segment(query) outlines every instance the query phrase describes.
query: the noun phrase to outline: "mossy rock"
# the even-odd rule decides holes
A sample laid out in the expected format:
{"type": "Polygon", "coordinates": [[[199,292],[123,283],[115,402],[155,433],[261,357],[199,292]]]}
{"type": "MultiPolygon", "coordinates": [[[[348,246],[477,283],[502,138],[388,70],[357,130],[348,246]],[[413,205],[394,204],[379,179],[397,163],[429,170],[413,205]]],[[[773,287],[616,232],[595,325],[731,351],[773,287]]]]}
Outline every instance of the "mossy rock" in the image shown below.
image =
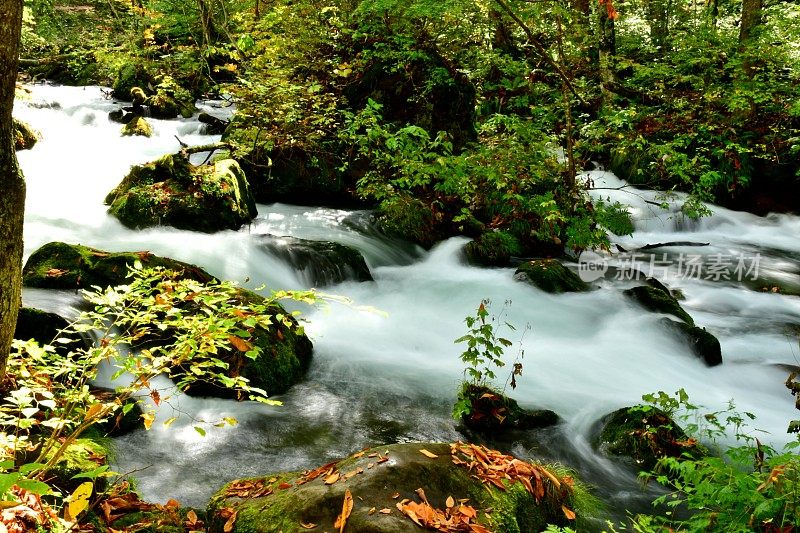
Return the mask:
{"type": "Polygon", "coordinates": [[[707,366],[711,367],[719,365],[723,362],[720,342],[715,336],[703,328],[670,319],[665,317],[660,321],[669,330],[676,333],[687,341],[694,355],[705,362],[707,366]]]}
{"type": "Polygon", "coordinates": [[[309,146],[306,142],[288,146],[274,146],[272,141],[264,136],[261,129],[249,126],[246,119],[235,115],[225,130],[221,139],[239,147],[245,152],[237,154],[237,158],[250,180],[253,193],[257,201],[261,203],[283,202],[301,205],[340,205],[347,206],[356,204],[355,198],[351,191],[355,186],[355,180],[347,180],[336,170],[340,163],[330,155],[330,150],[317,146],[309,146]]]}
{"type": "Polygon", "coordinates": [[[191,165],[186,157],[178,154],[168,155],[144,165],[135,166],[117,187],[106,196],[105,203],[110,206],[108,211],[128,227],[135,228],[167,225],[179,228],[209,233],[226,229],[235,230],[254,219],[257,213],[255,202],[244,173],[236,162],[230,159],[218,160],[212,165],[197,166],[191,165]]]}
{"type": "Polygon", "coordinates": [[[69,326],[70,322],[58,314],[47,312],[34,308],[25,307],[20,309],[18,313],[14,338],[25,341],[33,339],[43,345],[48,344],[53,345],[54,341],[59,335],[61,331],[69,326]]]}
{"type": "Polygon", "coordinates": [[[467,402],[470,410],[460,418],[466,427],[478,433],[495,437],[507,431],[514,430],[527,430],[543,428],[558,424],[560,420],[555,412],[548,410],[528,410],[523,408],[513,399],[485,386],[480,386],[464,383],[458,397],[458,402],[467,402]]]}
{"type": "Polygon", "coordinates": [[[580,277],[555,259],[542,259],[526,262],[519,266],[515,273],[515,279],[529,283],[546,292],[551,293],[577,292],[588,291],[589,287],[580,277]]]}
{"type": "Polygon", "coordinates": [[[151,504],[141,501],[135,493],[121,494],[117,493],[116,497],[121,499],[130,501],[130,507],[118,509],[112,514],[112,520],[110,524],[99,514],[99,510],[90,509],[81,520],[82,525],[89,525],[96,533],[115,533],[119,532],[142,533],[184,533],[188,531],[204,531],[205,510],[188,507],[179,507],[169,504],[165,505],[151,504]],[[189,517],[190,513],[195,513],[191,520],[189,517]]]}
{"type": "MultiPolygon", "coordinates": [[[[293,327],[288,327],[282,324],[274,324],[267,330],[257,327],[251,333],[250,343],[262,349],[262,354],[253,360],[236,350],[222,351],[216,356],[229,364],[228,372],[231,376],[236,375],[247,378],[251,386],[263,389],[270,395],[283,394],[293,385],[302,380],[310,365],[314,346],[305,334],[293,319],[293,327]]],[[[193,382],[185,392],[193,396],[210,396],[228,398],[236,396],[235,392],[212,383],[193,382]]],[[[263,303],[264,297],[241,288],[238,292],[238,303],[263,303]]],[[[274,315],[288,313],[276,302],[269,312],[274,315]]],[[[171,375],[174,379],[179,379],[187,370],[180,367],[172,370],[171,375]]]]}
{"type": "Polygon", "coordinates": [[[31,126],[24,122],[15,118],[13,119],[14,141],[14,147],[16,151],[31,149],[38,141],[40,137],[40,134],[34,130],[31,126]]]}
{"type": "Polygon", "coordinates": [[[75,245],[58,242],[51,242],[36,250],[27,261],[23,270],[23,284],[27,287],[58,289],[70,289],[116,286],[128,283],[129,266],[138,261],[147,267],[162,267],[180,272],[182,276],[202,282],[206,282],[216,279],[197,266],[171,259],[153,255],[148,252],[123,252],[111,253],[80,245],[75,245]]]}
{"type": "Polygon", "coordinates": [[[137,136],[150,137],[154,134],[151,126],[144,117],[139,116],[135,116],[128,122],[123,127],[121,131],[121,136],[137,136]]]}
{"type": "MultiPolygon", "coordinates": [[[[82,483],[88,479],[72,479],[77,475],[91,472],[108,463],[109,451],[106,447],[94,440],[86,438],[81,438],[68,446],[62,456],[55,465],[48,473],[52,485],[59,489],[65,494],[70,494],[82,483]]],[[[103,491],[105,485],[105,478],[100,477],[95,480],[96,487],[103,491]]]]}
{"type": "Polygon", "coordinates": [[[624,295],[633,300],[646,309],[653,312],[662,313],[672,315],[681,320],[690,326],[694,326],[694,321],[690,315],[682,308],[678,301],[667,292],[659,288],[651,286],[639,286],[623,291],[624,295]]]}
{"type": "Polygon", "coordinates": [[[149,87],[155,82],[155,78],[142,63],[129,62],[120,67],[116,74],[112,87],[112,97],[126,101],[133,101],[131,90],[137,88],[149,87]]]}
{"type": "Polygon", "coordinates": [[[236,516],[229,533],[295,533],[305,531],[302,524],[317,524],[320,531],[333,531],[334,522],[341,511],[346,489],[352,494],[354,505],[345,530],[352,533],[408,533],[425,531],[396,508],[396,504],[406,498],[419,502],[418,489],[422,489],[431,505],[441,510],[446,509],[446,498],[465,499],[478,511],[478,521],[492,531],[507,533],[518,533],[543,530],[547,524],[568,525],[561,506],[573,507],[573,492],[563,484],[558,489],[548,481],[545,496],[538,504],[520,483],[508,484],[506,490],[482,483],[466,467],[452,463],[450,444],[432,443],[384,445],[358,453],[333,465],[342,476],[335,483],[325,484],[324,475],[298,486],[302,474],[298,472],[282,473],[246,480],[274,489],[271,495],[242,497],[230,495],[228,491],[237,481],[226,484],[211,499],[207,510],[209,533],[223,533],[230,511],[236,511],[236,516]],[[438,456],[434,458],[421,454],[422,448],[438,456]],[[363,473],[346,476],[363,468],[363,473]],[[376,512],[388,508],[388,513],[376,512]],[[382,456],[388,460],[378,462],[382,456]]]}
{"type": "Polygon", "coordinates": [[[609,455],[620,456],[630,458],[640,470],[649,470],[654,468],[661,457],[671,457],[678,458],[686,454],[697,458],[704,454],[702,447],[693,439],[688,438],[682,428],[662,410],[651,406],[634,406],[620,409],[604,417],[600,422],[602,428],[595,443],[599,450],[609,455]]]}
{"type": "Polygon", "coordinates": [[[193,101],[179,99],[174,95],[165,90],[159,89],[157,92],[146,99],[145,104],[148,108],[152,117],[160,119],[170,119],[178,117],[188,118],[193,115],[195,108],[193,101]]]}
{"type": "Polygon", "coordinates": [[[401,238],[415,243],[425,248],[429,248],[441,240],[445,235],[438,227],[435,214],[431,208],[420,200],[407,195],[400,195],[384,202],[377,211],[377,224],[381,231],[391,236],[401,238]]]}
{"type": "Polygon", "coordinates": [[[484,233],[466,245],[465,250],[468,259],[471,264],[482,266],[506,266],[510,264],[511,257],[520,254],[522,250],[519,240],[508,232],[500,231],[493,231],[484,233]]]}
{"type": "Polygon", "coordinates": [[[326,241],[317,241],[288,237],[265,236],[261,238],[263,248],[282,259],[306,276],[312,285],[318,287],[340,283],[349,280],[362,282],[374,280],[362,254],[358,250],[338,243],[326,241]]]}

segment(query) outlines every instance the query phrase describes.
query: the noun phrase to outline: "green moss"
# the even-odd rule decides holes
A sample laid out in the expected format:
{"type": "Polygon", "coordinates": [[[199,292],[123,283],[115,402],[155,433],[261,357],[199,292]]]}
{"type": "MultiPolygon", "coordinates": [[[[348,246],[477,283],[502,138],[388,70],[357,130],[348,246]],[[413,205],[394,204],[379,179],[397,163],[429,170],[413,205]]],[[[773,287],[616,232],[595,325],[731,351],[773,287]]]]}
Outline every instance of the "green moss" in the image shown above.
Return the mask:
{"type": "MultiPolygon", "coordinates": [[[[75,475],[90,472],[107,463],[110,454],[108,449],[96,440],[88,438],[83,438],[77,440],[67,448],[60,459],[48,473],[52,478],[51,483],[65,493],[70,493],[76,489],[78,485],[87,480],[83,479],[72,479],[75,475]]],[[[105,478],[99,478],[98,483],[105,478]]],[[[52,453],[45,458],[52,457],[52,453]]]]}
{"type": "Polygon", "coordinates": [[[649,406],[636,406],[629,408],[622,408],[606,416],[602,422],[603,426],[596,443],[602,451],[612,455],[630,457],[641,470],[652,470],[661,456],[679,457],[685,453],[701,456],[703,451],[694,441],[690,441],[681,427],[662,410],[649,406]]]}
{"type": "Polygon", "coordinates": [[[515,400],[486,386],[480,386],[464,383],[458,395],[458,402],[465,401],[469,403],[469,412],[462,414],[461,419],[465,426],[474,431],[487,435],[496,436],[505,431],[514,430],[526,430],[551,426],[559,423],[559,417],[555,412],[547,410],[528,410],[521,408],[515,400]]]}
{"type": "Polygon", "coordinates": [[[673,320],[665,317],[661,322],[670,330],[676,332],[687,341],[694,355],[703,360],[709,366],[715,366],[722,363],[721,345],[718,339],[711,333],[700,327],[673,320]]]}
{"type": "Polygon", "coordinates": [[[63,289],[88,288],[95,285],[102,287],[121,285],[127,283],[128,266],[138,261],[147,266],[160,266],[183,273],[186,277],[203,282],[214,280],[213,276],[196,266],[171,259],[153,255],[148,252],[127,252],[111,253],[80,245],[73,245],[60,242],[51,242],[36,250],[27,261],[23,270],[23,284],[29,287],[63,289]]]}
{"type": "Polygon", "coordinates": [[[137,87],[147,87],[153,84],[155,79],[153,75],[149,72],[148,66],[143,63],[128,60],[125,64],[120,67],[116,74],[112,87],[114,97],[122,100],[131,101],[132,97],[131,90],[137,87]]]}
{"type": "Polygon", "coordinates": [[[439,241],[441,236],[436,227],[434,214],[430,207],[421,201],[407,195],[401,195],[392,198],[382,203],[378,212],[378,224],[381,229],[388,234],[409,240],[427,248],[439,241]]]}
{"type": "Polygon", "coordinates": [[[151,137],[153,133],[152,128],[145,118],[137,116],[124,125],[121,132],[122,136],[138,136],[151,137]]]}
{"type": "Polygon", "coordinates": [[[447,497],[466,498],[479,512],[479,521],[499,533],[542,531],[548,523],[567,524],[561,505],[574,509],[580,514],[584,510],[576,506],[578,489],[571,490],[565,482],[559,489],[551,485],[542,501],[538,502],[519,484],[508,485],[505,491],[483,483],[473,477],[467,468],[452,464],[449,444],[435,443],[416,443],[376,447],[338,462],[335,466],[341,475],[363,469],[363,473],[343,478],[331,485],[325,485],[321,477],[301,485],[296,484],[300,473],[285,473],[277,475],[272,483],[268,482],[272,475],[249,480],[264,482],[276,492],[268,496],[243,498],[226,496],[227,485],[213,496],[208,507],[209,533],[220,533],[226,520],[219,512],[229,507],[238,512],[232,533],[291,533],[303,531],[301,523],[316,523],[324,530],[329,529],[340,511],[345,490],[351,491],[355,504],[347,526],[348,530],[376,533],[395,533],[419,531],[412,521],[395,509],[395,504],[404,498],[419,500],[415,490],[422,488],[432,506],[444,510],[447,497]],[[372,507],[392,509],[390,514],[368,513],[372,507]],[[439,456],[430,459],[419,452],[423,448],[439,456]],[[389,457],[387,462],[377,463],[378,457],[372,454],[389,457]],[[279,489],[280,484],[285,482],[289,488],[279,489]]]}
{"type": "Polygon", "coordinates": [[[505,266],[509,264],[511,256],[520,254],[522,250],[518,239],[509,233],[504,231],[494,231],[483,233],[481,236],[467,244],[465,250],[470,263],[485,266],[505,266]]]}
{"type": "Polygon", "coordinates": [[[548,293],[580,292],[589,290],[589,286],[584,282],[573,272],[558,261],[553,259],[542,259],[528,262],[520,265],[516,271],[515,276],[518,280],[525,281],[548,293]]]}
{"type": "Polygon", "coordinates": [[[638,286],[623,292],[624,295],[635,301],[643,307],[651,311],[659,313],[670,314],[682,320],[689,325],[694,325],[694,321],[690,315],[681,307],[678,301],[663,290],[650,286],[638,286]]]}
{"type": "Polygon", "coordinates": [[[237,163],[229,159],[217,161],[212,165],[194,167],[182,155],[167,155],[153,162],[134,167],[118,186],[107,195],[105,202],[110,205],[109,212],[129,227],[148,227],[160,225],[170,225],[178,228],[206,232],[213,232],[226,229],[237,229],[254,218],[257,213],[255,201],[250,192],[246,177],[237,163]]]}
{"type": "MultiPolygon", "coordinates": [[[[257,327],[252,333],[251,343],[262,349],[262,353],[254,360],[246,357],[237,351],[221,353],[220,358],[230,363],[230,371],[248,379],[251,385],[265,390],[269,395],[282,394],[303,378],[309,367],[312,359],[313,345],[304,332],[275,323],[268,331],[257,327]]],[[[192,385],[187,393],[199,396],[218,396],[227,397],[233,394],[229,389],[224,389],[207,383],[199,382],[192,385]]],[[[240,303],[255,302],[261,303],[265,298],[255,293],[242,289],[239,292],[240,303]]],[[[271,310],[271,314],[288,314],[280,305],[276,304],[271,310]]],[[[173,373],[173,377],[179,378],[183,373],[179,370],[173,373]]]]}

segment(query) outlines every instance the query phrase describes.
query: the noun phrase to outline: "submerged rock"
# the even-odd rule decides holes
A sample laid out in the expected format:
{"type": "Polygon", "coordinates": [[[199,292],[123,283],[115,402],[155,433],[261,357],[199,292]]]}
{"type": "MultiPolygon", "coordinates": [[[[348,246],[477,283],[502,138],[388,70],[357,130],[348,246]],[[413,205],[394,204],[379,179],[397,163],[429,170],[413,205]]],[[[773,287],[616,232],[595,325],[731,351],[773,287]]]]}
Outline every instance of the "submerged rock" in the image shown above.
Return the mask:
{"type": "Polygon", "coordinates": [[[684,310],[676,299],[666,290],[652,286],[639,286],[623,291],[623,295],[633,300],[646,309],[650,311],[672,315],[689,325],[694,327],[694,321],[690,315],[684,310]]]}
{"type": "Polygon", "coordinates": [[[555,412],[548,410],[528,410],[521,408],[515,400],[485,386],[470,385],[465,383],[459,395],[458,401],[468,410],[462,414],[461,419],[465,426],[473,431],[491,436],[498,436],[505,431],[514,430],[525,430],[536,429],[556,425],[561,421],[555,412]]]}
{"type": "Polygon", "coordinates": [[[129,173],[117,187],[106,196],[105,203],[110,206],[109,212],[127,226],[134,228],[166,225],[208,233],[228,229],[237,229],[252,220],[258,212],[245,175],[237,163],[230,159],[216,161],[213,165],[197,166],[191,165],[186,157],[176,154],[165,156],[153,162],[133,167],[129,173]]]}
{"type": "Polygon", "coordinates": [[[382,204],[377,212],[376,223],[380,231],[390,236],[404,239],[415,243],[425,248],[430,248],[444,237],[444,233],[438,227],[435,216],[431,208],[420,200],[407,195],[399,195],[382,204]]]}
{"type": "Polygon", "coordinates": [[[31,149],[38,141],[40,137],[40,134],[34,130],[31,126],[24,122],[15,118],[13,119],[14,139],[14,147],[16,151],[31,149]]]}
{"type": "Polygon", "coordinates": [[[527,262],[519,266],[515,273],[515,279],[529,283],[544,291],[549,293],[580,292],[589,290],[589,286],[573,272],[558,261],[553,259],[541,259],[527,262]]]}
{"type": "Polygon", "coordinates": [[[675,332],[687,341],[693,353],[699,358],[704,361],[707,366],[716,366],[722,363],[721,345],[717,338],[703,328],[676,321],[665,317],[660,321],[668,330],[675,332]]]}
{"type": "Polygon", "coordinates": [[[686,453],[699,458],[704,452],[695,439],[688,438],[682,428],[663,411],[652,406],[637,406],[617,410],[599,421],[602,428],[595,443],[599,450],[609,455],[628,457],[642,470],[652,470],[661,457],[680,457],[686,453]]]}
{"type": "MultiPolygon", "coordinates": [[[[213,496],[208,507],[208,533],[293,533],[305,531],[312,524],[321,531],[336,531],[334,523],[341,512],[346,493],[351,494],[353,505],[344,530],[351,533],[394,533],[423,531],[397,507],[426,501],[434,508],[444,512],[448,502],[469,499],[466,503],[476,511],[475,522],[497,533],[518,533],[543,530],[547,524],[568,525],[565,509],[571,512],[578,488],[573,487],[570,481],[554,474],[540,474],[545,494],[538,502],[518,480],[501,482],[507,489],[502,490],[481,479],[467,464],[453,464],[470,457],[459,450],[471,450],[468,444],[454,450],[450,444],[432,443],[384,445],[364,451],[306,474],[299,472],[280,473],[228,483],[213,496]]],[[[481,447],[481,452],[497,457],[502,454],[481,447]]],[[[533,477],[527,477],[527,482],[538,483],[533,477]]]]}
{"type": "Polygon", "coordinates": [[[313,286],[326,286],[350,280],[362,282],[374,280],[362,254],[356,249],[337,243],[326,241],[317,241],[288,237],[280,237],[266,236],[261,239],[263,248],[284,260],[307,276],[313,286]]]}
{"type": "Polygon", "coordinates": [[[180,116],[187,119],[193,115],[195,108],[193,100],[188,100],[180,99],[170,91],[162,89],[158,89],[156,93],[146,98],[145,103],[149,110],[150,116],[160,119],[171,119],[180,116]]]}
{"type": "Polygon", "coordinates": [[[23,270],[23,286],[56,289],[69,289],[88,288],[95,285],[102,287],[122,285],[128,283],[128,265],[133,265],[137,260],[147,267],[162,267],[180,272],[185,277],[202,282],[206,282],[216,279],[197,266],[172,259],[153,255],[146,251],[136,252],[120,252],[112,253],[80,245],[73,245],[60,242],[51,242],[36,250],[27,261],[23,270]]]}
{"type": "Polygon", "coordinates": [[[135,116],[124,125],[121,131],[121,136],[138,136],[151,137],[153,133],[152,127],[150,125],[144,117],[135,116]]]}

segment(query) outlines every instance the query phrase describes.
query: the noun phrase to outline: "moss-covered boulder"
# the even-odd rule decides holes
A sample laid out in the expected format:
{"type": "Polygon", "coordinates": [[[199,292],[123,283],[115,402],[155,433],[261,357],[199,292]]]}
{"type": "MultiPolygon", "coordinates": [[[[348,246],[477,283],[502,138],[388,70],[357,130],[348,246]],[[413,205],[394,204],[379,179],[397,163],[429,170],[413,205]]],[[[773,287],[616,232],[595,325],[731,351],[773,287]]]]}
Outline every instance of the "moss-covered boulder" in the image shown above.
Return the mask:
{"type": "Polygon", "coordinates": [[[694,321],[690,315],[683,309],[679,303],[669,292],[657,287],[649,286],[639,286],[623,291],[624,295],[637,303],[646,309],[653,312],[668,314],[676,317],[692,327],[694,325],[694,321]]]}
{"type": "Polygon", "coordinates": [[[244,173],[236,162],[230,159],[219,160],[211,165],[194,166],[181,154],[165,156],[155,161],[134,167],[116,188],[107,195],[105,203],[110,206],[109,211],[128,227],[136,228],[166,225],[208,233],[228,229],[235,230],[254,219],[257,213],[255,202],[244,173]]]}
{"type": "Polygon", "coordinates": [[[589,286],[573,272],[558,261],[553,259],[541,259],[527,262],[519,266],[515,273],[515,279],[529,283],[546,292],[551,293],[580,292],[589,290],[589,286]]]}
{"type": "MultiPolygon", "coordinates": [[[[65,494],[71,494],[85,479],[74,479],[74,476],[91,472],[108,463],[109,457],[109,450],[97,441],[86,438],[81,438],[69,445],[54,466],[48,473],[51,478],[50,483],[59,489],[65,494]]],[[[101,489],[105,487],[104,478],[99,478],[96,483],[101,489]]],[[[52,457],[52,453],[46,457],[47,461],[52,457]]]]}
{"type": "Polygon", "coordinates": [[[24,307],[19,309],[14,336],[15,339],[26,341],[32,339],[36,340],[41,344],[53,344],[53,341],[59,336],[59,332],[69,326],[69,321],[57,314],[48,312],[33,308],[24,307]]]}
{"type": "Polygon", "coordinates": [[[504,231],[493,231],[484,233],[466,245],[465,250],[468,260],[472,264],[480,266],[508,266],[513,256],[521,254],[522,248],[518,239],[509,233],[504,231]]]}
{"type": "Polygon", "coordinates": [[[15,150],[24,150],[31,149],[38,141],[40,137],[39,133],[34,130],[31,126],[24,122],[15,118],[13,119],[14,139],[14,144],[15,150]]]}
{"type": "Polygon", "coordinates": [[[126,101],[132,101],[133,99],[131,92],[134,88],[146,88],[152,86],[155,82],[155,76],[151,73],[146,65],[139,62],[126,62],[117,72],[112,85],[112,97],[126,101]]]}
{"type": "Polygon", "coordinates": [[[288,237],[263,236],[261,240],[263,248],[273,255],[278,256],[304,275],[311,285],[319,287],[344,282],[349,280],[362,282],[374,280],[362,254],[358,250],[338,243],[327,241],[317,241],[288,237]]]}
{"type": "MultiPolygon", "coordinates": [[[[268,329],[257,327],[250,330],[251,337],[246,341],[261,349],[263,353],[253,360],[240,351],[232,348],[218,353],[217,357],[228,364],[228,376],[241,376],[247,378],[250,386],[263,389],[270,395],[281,394],[303,379],[311,363],[313,350],[313,344],[302,330],[292,318],[292,327],[276,322],[268,329]]],[[[200,381],[191,384],[184,392],[193,396],[211,396],[228,398],[237,396],[234,391],[211,383],[200,381]]],[[[237,293],[235,304],[263,304],[264,297],[241,288],[237,293]]],[[[268,311],[272,315],[287,315],[286,310],[275,302],[268,311]]],[[[189,370],[182,367],[173,368],[170,374],[172,378],[178,380],[189,370]]],[[[191,307],[183,310],[184,314],[189,320],[192,316],[191,307]]],[[[204,318],[205,314],[196,310],[197,318],[204,318]]]]}
{"type": "Polygon", "coordinates": [[[102,287],[122,285],[127,283],[128,266],[138,261],[148,267],[162,267],[180,272],[186,277],[202,282],[209,282],[215,278],[197,266],[167,258],[154,255],[145,251],[112,253],[80,245],[75,245],[58,242],[51,242],[38,249],[30,257],[23,268],[23,285],[29,287],[60,289],[88,288],[95,285],[102,287]]]}
{"type": "Polygon", "coordinates": [[[381,231],[391,236],[404,239],[415,243],[425,248],[429,248],[444,238],[445,234],[438,226],[435,214],[430,207],[420,200],[407,195],[398,195],[383,203],[376,213],[376,222],[381,231]]]}
{"type": "Polygon", "coordinates": [[[661,321],[665,328],[681,337],[687,342],[695,356],[704,361],[707,366],[716,366],[723,363],[720,342],[715,336],[703,328],[674,320],[665,317],[661,321]]]}
{"type": "MultiPolygon", "coordinates": [[[[506,490],[500,489],[480,477],[483,468],[468,469],[471,447],[467,444],[452,449],[450,444],[418,443],[382,446],[360,452],[340,461],[310,472],[281,473],[227,483],[213,496],[207,510],[209,533],[295,533],[308,530],[336,531],[334,524],[343,507],[346,494],[351,494],[353,505],[344,530],[351,533],[399,533],[424,531],[402,509],[404,505],[428,503],[431,508],[446,512],[448,501],[460,502],[476,511],[473,521],[499,533],[518,533],[544,530],[547,524],[568,525],[565,510],[580,512],[574,505],[576,490],[568,479],[554,474],[552,479],[545,474],[540,475],[545,495],[537,501],[518,479],[498,481],[506,490]]],[[[481,447],[488,461],[507,462],[514,459],[481,447]]],[[[536,483],[535,479],[527,477],[526,481],[536,483]]]]}
{"type": "Polygon", "coordinates": [[[654,407],[642,405],[620,409],[604,417],[600,422],[601,429],[595,443],[599,450],[609,455],[626,457],[632,460],[639,469],[652,470],[661,457],[673,457],[678,458],[686,454],[697,458],[705,452],[695,439],[688,438],[682,428],[663,411],[654,407]]]}
{"type": "Polygon", "coordinates": [[[172,91],[164,89],[159,89],[145,100],[145,105],[149,108],[150,116],[160,119],[170,119],[178,117],[188,118],[192,116],[195,110],[194,102],[191,98],[181,99],[172,91]]]}
{"type": "Polygon", "coordinates": [[[526,430],[542,428],[558,424],[560,419],[555,412],[548,410],[528,410],[520,407],[515,400],[485,386],[479,386],[465,383],[459,393],[456,408],[461,414],[461,420],[467,428],[481,434],[496,437],[504,432],[512,430],[526,430]]]}
{"type": "Polygon", "coordinates": [[[136,136],[151,137],[153,133],[152,127],[151,126],[144,117],[139,116],[135,116],[122,127],[121,136],[136,136]]]}

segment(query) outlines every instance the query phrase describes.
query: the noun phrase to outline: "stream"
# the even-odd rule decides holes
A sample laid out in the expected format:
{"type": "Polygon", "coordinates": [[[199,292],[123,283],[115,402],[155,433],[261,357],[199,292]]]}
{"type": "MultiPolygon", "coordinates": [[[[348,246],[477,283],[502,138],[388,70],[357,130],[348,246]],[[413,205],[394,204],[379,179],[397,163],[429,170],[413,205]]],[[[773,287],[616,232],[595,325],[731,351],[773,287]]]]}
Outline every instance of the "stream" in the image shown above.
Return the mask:
{"type": "MultiPolygon", "coordinates": [[[[451,238],[428,251],[381,235],[369,226],[367,212],[278,204],[258,205],[258,219],[241,230],[204,234],[164,227],[131,231],[106,213],[103,199],[132,166],[180,149],[176,136],[191,146],[215,141],[195,118],[166,121],[149,119],[155,131],[153,138],[121,137],[119,124],[108,121],[106,113],[119,107],[101,88],[35,85],[30,98],[16,101],[15,116],[42,132],[43,138],[32,150],[17,153],[28,184],[25,224],[25,256],[51,240],[78,243],[110,251],[145,250],[202,266],[212,274],[254,288],[264,284],[273,289],[308,289],[314,281],[260,244],[264,234],[340,242],[362,251],[375,282],[347,282],[323,288],[325,293],[349,298],[349,302],[334,300],[318,308],[300,308],[314,344],[314,359],[306,380],[278,398],[284,405],[275,407],[216,399],[192,398],[176,393],[159,410],[160,419],[181,416],[170,428],[155,426],[115,439],[117,472],[132,472],[144,500],[164,502],[173,497],[186,505],[204,507],[210,495],[229,479],[275,472],[312,468],[377,443],[466,439],[449,415],[464,369],[454,339],[465,333],[464,317],[473,314],[481,299],[490,299],[497,314],[508,300],[505,319],[518,329],[505,334],[516,342],[528,323],[532,329],[522,339],[524,371],[511,395],[526,407],[553,409],[564,421],[553,429],[519,435],[505,447],[521,457],[560,461],[576,469],[618,517],[623,509],[646,510],[654,488],[645,493],[632,470],[595,452],[590,443],[597,419],[614,410],[637,402],[645,392],[686,390],[692,402],[717,411],[734,399],[737,410],[755,413],[760,439],[779,446],[790,440],[786,424],[798,414],[786,387],[787,367],[799,366],[800,296],[800,259],[800,217],[789,215],[758,216],[711,206],[713,215],[697,221],[685,220],[677,210],[655,208],[656,193],[628,187],[612,174],[597,169],[584,174],[598,188],[591,194],[630,203],[637,232],[611,240],[625,252],[603,260],[624,269],[625,258],[636,259],[641,272],[656,264],[659,279],[685,296],[682,304],[698,324],[720,338],[724,364],[709,369],[677,338],[658,324],[661,316],[644,311],[621,294],[637,282],[608,275],[597,280],[598,291],[552,295],[513,279],[514,269],[468,267],[463,255],[464,238],[451,238]],[[706,271],[695,277],[680,269],[687,257],[705,264],[726,264],[729,279],[706,271]],[[235,416],[240,424],[221,429],[202,422],[235,416]],[[654,249],[635,256],[630,252],[651,243],[691,243],[654,249]],[[199,424],[207,431],[203,437],[193,428],[199,424]],[[788,295],[768,289],[781,286],[788,295]]],[[[75,313],[75,292],[25,289],[24,303],[66,314],[75,313]]],[[[225,118],[231,111],[206,102],[202,110],[225,118]]]]}

